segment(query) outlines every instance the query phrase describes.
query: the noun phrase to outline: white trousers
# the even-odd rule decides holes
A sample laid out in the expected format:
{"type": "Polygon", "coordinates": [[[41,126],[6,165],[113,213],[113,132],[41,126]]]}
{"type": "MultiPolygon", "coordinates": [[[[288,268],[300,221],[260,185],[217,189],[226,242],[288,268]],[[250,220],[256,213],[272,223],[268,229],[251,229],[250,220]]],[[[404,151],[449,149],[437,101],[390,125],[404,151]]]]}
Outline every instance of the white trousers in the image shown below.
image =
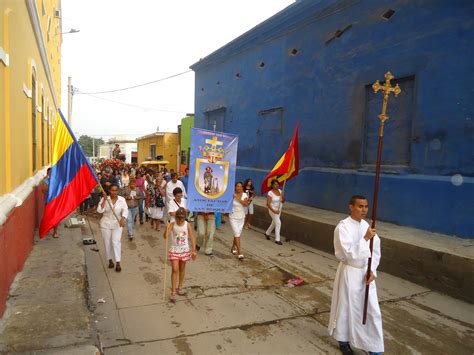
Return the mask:
{"type": "Polygon", "coordinates": [[[269,210],[269,214],[272,219],[272,223],[271,224],[267,230],[265,234],[268,235],[270,235],[275,228],[275,241],[280,241],[280,237],[281,223],[280,214],[276,214],[269,210]]]}
{"type": "Polygon", "coordinates": [[[121,245],[122,227],[119,228],[112,229],[108,228],[101,228],[102,237],[104,242],[105,251],[107,260],[111,260],[115,259],[115,262],[121,262],[121,245]]]}

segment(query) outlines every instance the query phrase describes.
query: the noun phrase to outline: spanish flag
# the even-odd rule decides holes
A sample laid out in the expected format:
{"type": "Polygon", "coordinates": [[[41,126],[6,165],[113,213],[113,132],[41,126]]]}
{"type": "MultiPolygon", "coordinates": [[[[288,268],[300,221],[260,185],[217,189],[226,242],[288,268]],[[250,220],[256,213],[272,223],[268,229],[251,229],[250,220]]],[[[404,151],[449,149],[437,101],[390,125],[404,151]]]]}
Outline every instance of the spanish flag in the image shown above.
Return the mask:
{"type": "Polygon", "coordinates": [[[299,169],[299,163],[298,140],[298,123],[289,147],[285,153],[279,160],[270,172],[265,178],[262,184],[262,195],[271,190],[271,180],[276,179],[281,184],[285,182],[298,175],[299,169]]]}
{"type": "Polygon", "coordinates": [[[45,210],[39,230],[40,238],[42,238],[55,226],[68,215],[87,197],[98,182],[97,178],[75,137],[60,111],[59,110],[55,125],[55,133],[53,143],[53,149],[49,185],[45,210]]]}

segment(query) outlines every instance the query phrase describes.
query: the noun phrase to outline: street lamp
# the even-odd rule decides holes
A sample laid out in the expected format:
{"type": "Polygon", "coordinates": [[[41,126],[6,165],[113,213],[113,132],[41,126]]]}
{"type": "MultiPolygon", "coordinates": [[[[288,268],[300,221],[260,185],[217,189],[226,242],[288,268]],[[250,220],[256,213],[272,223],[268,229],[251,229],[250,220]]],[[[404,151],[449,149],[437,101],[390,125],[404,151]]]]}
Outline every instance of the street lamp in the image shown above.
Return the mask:
{"type": "Polygon", "coordinates": [[[67,32],[60,33],[63,35],[66,34],[76,33],[80,32],[80,30],[72,28],[67,32]]]}

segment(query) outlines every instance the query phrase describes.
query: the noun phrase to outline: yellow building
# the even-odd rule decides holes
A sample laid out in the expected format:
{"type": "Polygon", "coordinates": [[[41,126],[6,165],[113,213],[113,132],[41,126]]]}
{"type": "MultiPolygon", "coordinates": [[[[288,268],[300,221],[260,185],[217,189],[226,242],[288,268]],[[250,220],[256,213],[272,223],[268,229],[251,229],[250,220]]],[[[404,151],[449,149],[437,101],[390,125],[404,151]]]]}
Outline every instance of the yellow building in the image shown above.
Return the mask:
{"type": "Polygon", "coordinates": [[[52,135],[54,120],[61,101],[61,31],[61,5],[59,0],[1,0],[0,5],[0,132],[0,196],[14,189],[50,162],[52,135]]]}
{"type": "Polygon", "coordinates": [[[178,148],[178,133],[157,132],[152,134],[137,138],[138,163],[148,160],[166,160],[170,163],[166,166],[168,170],[174,169],[177,172],[178,148]]]}
{"type": "Polygon", "coordinates": [[[50,163],[55,118],[61,103],[61,45],[62,41],[61,8],[60,0],[0,0],[0,274],[0,317],[3,312],[8,289],[16,273],[20,271],[33,245],[33,237],[42,215],[44,203],[42,194],[38,192],[38,185],[45,174],[46,168],[50,163]]]}

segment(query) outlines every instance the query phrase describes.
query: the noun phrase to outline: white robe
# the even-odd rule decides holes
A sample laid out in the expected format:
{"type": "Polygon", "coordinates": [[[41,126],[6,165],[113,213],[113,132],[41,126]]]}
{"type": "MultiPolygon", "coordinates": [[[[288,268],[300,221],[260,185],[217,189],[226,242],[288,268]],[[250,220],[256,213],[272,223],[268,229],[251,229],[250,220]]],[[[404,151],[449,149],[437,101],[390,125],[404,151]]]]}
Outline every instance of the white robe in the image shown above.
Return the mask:
{"type": "MultiPolygon", "coordinates": [[[[369,242],[364,239],[369,224],[364,219],[360,222],[348,217],[338,223],[334,233],[334,239],[335,255],[340,261],[335,278],[328,331],[337,341],[348,341],[353,347],[372,352],[384,352],[384,347],[381,312],[379,307],[375,280],[370,284],[368,308],[366,325],[362,324],[364,300],[366,285],[365,280],[368,261],[370,254],[369,242]]],[[[380,245],[380,239],[377,234],[374,238],[371,269],[375,276],[381,258],[380,245]]]]}

